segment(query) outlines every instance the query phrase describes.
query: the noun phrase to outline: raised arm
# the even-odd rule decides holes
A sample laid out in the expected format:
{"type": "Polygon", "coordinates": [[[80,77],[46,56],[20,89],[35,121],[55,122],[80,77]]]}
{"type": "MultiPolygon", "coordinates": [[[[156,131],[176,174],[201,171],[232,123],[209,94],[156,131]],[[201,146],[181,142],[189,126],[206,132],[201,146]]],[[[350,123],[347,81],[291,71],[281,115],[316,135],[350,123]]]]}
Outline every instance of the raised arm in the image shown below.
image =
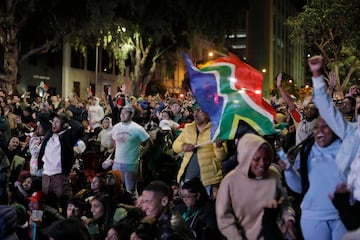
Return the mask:
{"type": "Polygon", "coordinates": [[[336,159],[337,164],[341,172],[345,177],[349,173],[350,165],[354,158],[357,150],[358,143],[360,139],[357,133],[358,129],[356,124],[352,123],[345,119],[340,111],[334,105],[331,98],[327,93],[327,87],[323,77],[321,71],[323,64],[323,56],[315,56],[308,59],[308,64],[313,75],[312,77],[313,87],[313,98],[316,105],[319,111],[320,115],[337,136],[338,136],[343,142],[346,138],[347,144],[342,144],[341,151],[342,154],[337,154],[336,159]]]}
{"type": "Polygon", "coordinates": [[[287,105],[289,109],[289,111],[293,111],[296,107],[296,106],[293,101],[289,94],[288,94],[282,86],[282,73],[279,73],[277,77],[277,87],[281,96],[287,105]]]}

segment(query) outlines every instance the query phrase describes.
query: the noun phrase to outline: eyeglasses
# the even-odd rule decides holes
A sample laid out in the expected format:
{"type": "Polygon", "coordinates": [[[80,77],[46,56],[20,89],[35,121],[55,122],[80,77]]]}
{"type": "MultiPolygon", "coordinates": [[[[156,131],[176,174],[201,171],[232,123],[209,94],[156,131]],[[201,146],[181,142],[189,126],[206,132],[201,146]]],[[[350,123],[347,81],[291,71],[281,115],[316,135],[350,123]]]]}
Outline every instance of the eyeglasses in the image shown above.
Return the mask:
{"type": "Polygon", "coordinates": [[[193,198],[198,194],[196,193],[191,193],[193,194],[183,195],[179,194],[181,195],[179,195],[181,199],[189,199],[193,198]]]}

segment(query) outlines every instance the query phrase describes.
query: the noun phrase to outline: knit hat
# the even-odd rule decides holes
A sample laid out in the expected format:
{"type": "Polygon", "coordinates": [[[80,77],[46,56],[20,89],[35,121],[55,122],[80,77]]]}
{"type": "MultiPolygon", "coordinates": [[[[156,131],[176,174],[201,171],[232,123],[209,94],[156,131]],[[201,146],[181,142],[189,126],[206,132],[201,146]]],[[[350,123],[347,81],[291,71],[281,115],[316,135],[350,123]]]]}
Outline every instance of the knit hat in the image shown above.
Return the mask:
{"type": "Polygon", "coordinates": [[[24,225],[27,221],[29,217],[27,214],[25,206],[22,205],[18,203],[15,203],[10,206],[15,209],[17,216],[17,221],[18,225],[24,225]]]}
{"type": "Polygon", "coordinates": [[[15,232],[17,223],[17,215],[15,209],[10,206],[4,205],[0,205],[0,239],[3,240],[18,240],[18,239],[15,232]]]}

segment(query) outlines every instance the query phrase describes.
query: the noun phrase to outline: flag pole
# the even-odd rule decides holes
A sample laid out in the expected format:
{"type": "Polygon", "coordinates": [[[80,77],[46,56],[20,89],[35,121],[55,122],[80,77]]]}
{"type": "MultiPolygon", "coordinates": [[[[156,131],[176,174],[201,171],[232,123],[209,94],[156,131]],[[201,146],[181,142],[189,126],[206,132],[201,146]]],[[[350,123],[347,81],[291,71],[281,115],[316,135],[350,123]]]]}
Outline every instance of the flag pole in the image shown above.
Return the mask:
{"type": "Polygon", "coordinates": [[[213,144],[212,143],[211,141],[208,141],[203,143],[197,144],[193,147],[196,148],[204,146],[209,144],[213,144]]]}

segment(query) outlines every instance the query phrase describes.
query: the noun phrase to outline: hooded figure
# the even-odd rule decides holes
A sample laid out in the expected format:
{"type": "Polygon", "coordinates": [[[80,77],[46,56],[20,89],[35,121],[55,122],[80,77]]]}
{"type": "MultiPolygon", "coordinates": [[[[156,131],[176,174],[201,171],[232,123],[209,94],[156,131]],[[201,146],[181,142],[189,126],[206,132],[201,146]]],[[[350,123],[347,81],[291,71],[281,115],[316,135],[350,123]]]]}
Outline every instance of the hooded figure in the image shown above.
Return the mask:
{"type": "Polygon", "coordinates": [[[285,191],[281,184],[281,176],[276,168],[271,165],[273,159],[274,153],[270,144],[261,137],[255,134],[247,133],[239,140],[237,147],[237,154],[238,166],[224,177],[220,185],[216,201],[216,205],[217,223],[222,234],[228,239],[261,239],[262,224],[265,206],[271,201],[285,199],[285,200],[279,207],[280,215],[275,215],[274,222],[281,224],[293,219],[293,211],[288,205],[287,196],[285,191]]]}
{"type": "Polygon", "coordinates": [[[105,117],[102,121],[102,130],[99,132],[97,141],[98,140],[101,144],[101,152],[105,152],[104,151],[108,152],[112,152],[113,148],[113,145],[111,135],[111,131],[113,127],[112,123],[112,119],[109,117],[105,117]]]}
{"type": "Polygon", "coordinates": [[[96,97],[92,97],[91,100],[91,105],[89,106],[88,113],[88,118],[91,129],[94,129],[98,127],[101,127],[101,122],[104,117],[104,110],[102,106],[100,106],[100,102],[99,98],[96,97]]]}

